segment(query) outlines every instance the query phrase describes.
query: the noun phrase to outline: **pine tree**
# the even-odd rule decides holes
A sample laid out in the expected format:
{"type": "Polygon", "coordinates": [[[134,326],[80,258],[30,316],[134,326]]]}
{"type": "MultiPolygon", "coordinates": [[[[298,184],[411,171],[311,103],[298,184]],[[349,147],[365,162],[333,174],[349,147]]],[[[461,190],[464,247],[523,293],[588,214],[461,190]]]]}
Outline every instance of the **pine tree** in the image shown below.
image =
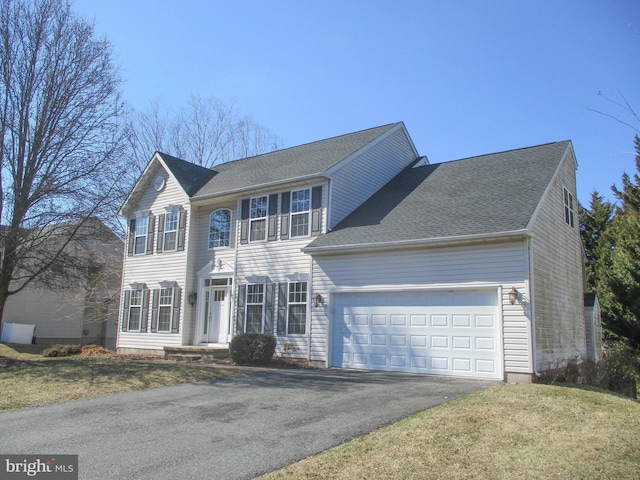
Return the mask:
{"type": "Polygon", "coordinates": [[[610,331],[634,349],[640,352],[640,175],[640,138],[636,135],[635,139],[636,159],[636,166],[637,172],[631,178],[626,172],[623,176],[622,191],[613,186],[613,191],[620,202],[620,206],[611,225],[612,237],[615,246],[611,252],[611,266],[606,279],[612,298],[603,297],[603,311],[611,320],[606,326],[610,331]]]}
{"type": "Polygon", "coordinates": [[[611,258],[612,242],[610,228],[616,207],[610,202],[605,200],[596,190],[591,195],[590,208],[586,209],[580,205],[580,229],[586,257],[586,280],[589,291],[598,293],[598,282],[611,267],[611,258]]]}

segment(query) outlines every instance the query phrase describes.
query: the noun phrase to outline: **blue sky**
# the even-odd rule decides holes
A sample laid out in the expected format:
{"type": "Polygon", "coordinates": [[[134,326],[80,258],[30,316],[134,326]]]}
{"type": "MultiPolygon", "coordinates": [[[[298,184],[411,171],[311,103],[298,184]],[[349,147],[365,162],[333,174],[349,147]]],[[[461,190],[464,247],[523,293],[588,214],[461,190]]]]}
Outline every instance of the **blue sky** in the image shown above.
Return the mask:
{"type": "Polygon", "coordinates": [[[235,103],[238,109],[283,138],[287,147],[397,121],[404,121],[418,151],[434,163],[568,139],[572,139],[578,162],[578,198],[586,204],[594,188],[611,200],[610,185],[620,183],[622,172],[634,173],[633,130],[590,110],[598,109],[639,126],[627,113],[597,93],[621,103],[620,91],[640,115],[640,0],[591,1],[558,1],[298,0],[182,0],[74,0],[74,12],[96,23],[96,32],[111,40],[124,80],[123,96],[133,107],[143,110],[156,98],[169,106],[183,105],[191,93],[235,103]]]}

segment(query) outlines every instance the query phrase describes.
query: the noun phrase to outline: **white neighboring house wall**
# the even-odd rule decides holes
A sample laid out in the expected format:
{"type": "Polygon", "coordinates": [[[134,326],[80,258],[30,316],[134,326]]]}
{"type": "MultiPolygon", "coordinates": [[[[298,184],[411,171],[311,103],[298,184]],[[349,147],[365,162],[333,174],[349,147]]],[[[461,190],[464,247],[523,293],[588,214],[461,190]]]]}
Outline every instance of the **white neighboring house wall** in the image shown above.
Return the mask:
{"type": "Polygon", "coordinates": [[[554,367],[573,356],[579,355],[587,359],[587,349],[584,316],[583,249],[580,236],[575,172],[577,165],[572,149],[569,145],[564,158],[540,203],[531,225],[532,237],[531,243],[533,262],[532,268],[536,351],[536,371],[543,371],[554,367]],[[573,226],[565,222],[564,188],[571,194],[573,202],[573,226]]]}
{"type": "Polygon", "coordinates": [[[310,360],[321,363],[328,362],[328,349],[331,342],[331,293],[341,291],[365,291],[405,289],[450,290],[473,287],[501,288],[502,296],[500,311],[504,349],[504,371],[509,372],[530,374],[533,368],[530,358],[530,323],[528,306],[522,302],[511,305],[507,294],[513,286],[526,296],[528,289],[526,240],[483,245],[421,248],[357,253],[346,255],[315,255],[313,265],[313,293],[320,293],[325,301],[323,306],[312,308],[312,322],[310,360]]]}
{"type": "Polygon", "coordinates": [[[189,232],[191,225],[191,210],[186,194],[178,184],[158,163],[149,173],[148,177],[152,182],[161,175],[165,180],[165,185],[159,193],[152,184],[147,186],[130,210],[132,214],[125,220],[135,217],[135,214],[148,212],[156,218],[153,235],[153,254],[138,254],[130,256],[126,253],[128,242],[125,242],[123,277],[122,281],[123,293],[121,301],[117,348],[121,352],[126,352],[130,349],[139,350],[162,350],[164,346],[176,346],[183,345],[183,339],[186,297],[188,293],[185,289],[189,232]],[[151,291],[161,288],[165,281],[171,283],[181,289],[180,304],[180,321],[178,333],[169,333],[151,332],[152,300],[151,291]],[[167,207],[178,206],[186,213],[185,238],[185,249],[158,253],[158,216],[166,214],[167,207]],[[123,331],[122,326],[125,297],[124,292],[131,289],[134,284],[143,284],[150,290],[148,310],[147,332],[123,331]]]}

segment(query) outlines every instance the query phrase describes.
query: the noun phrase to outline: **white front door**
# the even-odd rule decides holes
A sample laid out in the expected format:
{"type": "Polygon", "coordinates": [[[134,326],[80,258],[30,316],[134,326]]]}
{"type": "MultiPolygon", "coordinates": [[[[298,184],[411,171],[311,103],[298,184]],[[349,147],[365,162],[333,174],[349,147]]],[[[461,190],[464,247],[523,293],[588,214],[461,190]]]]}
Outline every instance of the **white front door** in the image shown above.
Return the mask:
{"type": "Polygon", "coordinates": [[[229,297],[227,287],[213,287],[205,286],[202,291],[204,302],[201,342],[205,343],[227,343],[228,339],[229,297]]]}

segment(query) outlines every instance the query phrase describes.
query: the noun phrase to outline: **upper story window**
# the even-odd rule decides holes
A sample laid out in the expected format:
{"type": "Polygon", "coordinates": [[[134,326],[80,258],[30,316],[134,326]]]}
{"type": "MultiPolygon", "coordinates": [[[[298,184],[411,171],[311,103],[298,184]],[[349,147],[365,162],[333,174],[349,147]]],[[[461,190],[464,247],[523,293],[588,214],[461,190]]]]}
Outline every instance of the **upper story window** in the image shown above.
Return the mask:
{"type": "Polygon", "coordinates": [[[566,187],[563,187],[564,212],[564,218],[566,223],[572,227],[574,227],[574,219],[575,215],[574,210],[574,201],[573,196],[566,187]]]}
{"type": "Polygon", "coordinates": [[[231,210],[218,210],[213,212],[210,217],[209,230],[209,237],[208,248],[210,249],[222,247],[230,247],[231,210]]]}
{"type": "Polygon", "coordinates": [[[311,193],[310,189],[304,189],[291,192],[291,237],[304,236],[309,235],[309,221],[311,202],[311,193]]]}
{"type": "Polygon", "coordinates": [[[260,241],[266,239],[267,213],[268,209],[268,197],[265,196],[252,198],[250,202],[250,241],[260,241]]]}
{"type": "Polygon", "coordinates": [[[176,250],[177,240],[178,225],[179,211],[177,210],[167,211],[165,216],[164,233],[164,247],[163,247],[165,251],[172,250],[176,250]]]}
{"type": "Polygon", "coordinates": [[[147,248],[148,224],[148,216],[142,216],[136,218],[135,223],[135,227],[134,254],[145,254],[147,248]]]}

